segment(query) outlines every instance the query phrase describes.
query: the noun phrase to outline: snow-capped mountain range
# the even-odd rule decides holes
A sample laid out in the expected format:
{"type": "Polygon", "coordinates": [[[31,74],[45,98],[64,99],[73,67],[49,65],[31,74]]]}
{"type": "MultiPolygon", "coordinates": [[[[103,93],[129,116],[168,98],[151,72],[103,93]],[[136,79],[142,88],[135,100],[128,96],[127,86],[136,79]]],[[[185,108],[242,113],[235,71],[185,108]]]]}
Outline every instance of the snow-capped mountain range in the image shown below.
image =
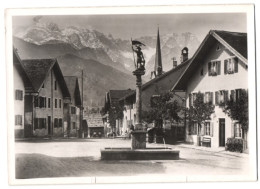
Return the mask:
{"type": "MultiPolygon", "coordinates": [[[[80,27],[72,26],[61,29],[58,25],[52,22],[48,23],[40,23],[40,22],[25,29],[16,29],[14,32],[14,36],[25,41],[38,45],[51,44],[69,44],[77,51],[81,51],[86,48],[97,49],[102,49],[115,64],[112,63],[111,66],[117,69],[120,68],[120,69],[125,68],[121,71],[134,71],[133,57],[133,53],[131,49],[131,44],[130,40],[115,39],[111,34],[106,35],[90,27],[80,27]]],[[[179,34],[160,35],[162,52],[163,66],[164,71],[167,71],[172,68],[171,59],[173,57],[180,57],[181,49],[186,46],[189,48],[189,54],[192,55],[195,51],[200,43],[196,36],[188,32],[187,33],[179,34]]],[[[155,31],[155,36],[144,36],[137,39],[146,45],[143,51],[146,60],[147,74],[149,75],[150,71],[152,71],[154,64],[154,59],[156,44],[156,36],[157,32],[155,31]]]]}

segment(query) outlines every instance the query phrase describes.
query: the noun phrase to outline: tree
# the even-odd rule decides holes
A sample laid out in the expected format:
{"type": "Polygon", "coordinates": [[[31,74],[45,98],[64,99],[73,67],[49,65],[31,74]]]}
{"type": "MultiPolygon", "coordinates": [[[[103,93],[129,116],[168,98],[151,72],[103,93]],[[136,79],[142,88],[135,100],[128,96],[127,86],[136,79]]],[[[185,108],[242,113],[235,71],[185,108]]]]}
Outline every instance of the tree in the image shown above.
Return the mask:
{"type": "Polygon", "coordinates": [[[205,123],[206,122],[204,121],[211,120],[211,114],[215,112],[214,110],[215,106],[210,102],[206,103],[205,101],[204,103],[204,96],[200,91],[199,94],[198,92],[194,101],[193,100],[193,105],[188,108],[185,108],[186,117],[190,122],[192,121],[197,122],[198,126],[201,127],[201,125],[205,123]]]}
{"type": "Polygon", "coordinates": [[[237,99],[233,99],[235,98],[231,96],[231,98],[224,104],[223,105],[223,110],[231,119],[236,120],[238,121],[244,131],[247,131],[248,129],[248,94],[246,90],[241,90],[241,92],[238,98],[237,99]]]}
{"type": "Polygon", "coordinates": [[[156,96],[151,97],[151,101],[150,105],[151,109],[148,111],[144,111],[142,112],[142,116],[143,120],[149,123],[151,123],[155,121],[156,126],[160,128],[162,127],[162,124],[163,120],[168,120],[172,122],[177,121],[175,122],[179,122],[181,119],[181,118],[178,113],[182,110],[180,109],[182,109],[177,100],[173,100],[174,94],[170,92],[166,92],[156,96]]]}
{"type": "Polygon", "coordinates": [[[111,127],[115,128],[116,126],[116,120],[124,118],[123,117],[123,109],[120,105],[116,105],[114,106],[109,108],[108,112],[109,118],[109,122],[111,126],[111,127]]]}

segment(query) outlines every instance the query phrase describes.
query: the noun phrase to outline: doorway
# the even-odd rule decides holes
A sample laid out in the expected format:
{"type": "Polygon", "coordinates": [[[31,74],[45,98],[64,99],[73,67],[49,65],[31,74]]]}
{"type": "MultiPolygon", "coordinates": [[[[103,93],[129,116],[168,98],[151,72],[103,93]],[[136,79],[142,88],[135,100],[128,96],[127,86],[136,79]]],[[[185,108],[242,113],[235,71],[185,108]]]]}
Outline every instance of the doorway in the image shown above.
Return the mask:
{"type": "Polygon", "coordinates": [[[219,145],[220,147],[224,147],[225,145],[225,119],[224,118],[220,118],[219,121],[219,145]]]}

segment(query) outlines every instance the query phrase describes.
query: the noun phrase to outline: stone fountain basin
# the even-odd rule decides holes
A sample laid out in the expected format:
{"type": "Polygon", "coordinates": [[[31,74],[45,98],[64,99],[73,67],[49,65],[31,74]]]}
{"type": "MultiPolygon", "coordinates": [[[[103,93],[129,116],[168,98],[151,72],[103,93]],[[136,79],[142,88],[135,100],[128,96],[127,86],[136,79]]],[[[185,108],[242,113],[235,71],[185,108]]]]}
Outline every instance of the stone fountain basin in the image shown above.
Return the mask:
{"type": "Polygon", "coordinates": [[[104,160],[179,160],[179,151],[177,150],[172,150],[172,148],[170,148],[166,147],[166,148],[161,147],[159,147],[154,148],[137,149],[125,148],[107,148],[101,149],[101,159],[104,160]]]}

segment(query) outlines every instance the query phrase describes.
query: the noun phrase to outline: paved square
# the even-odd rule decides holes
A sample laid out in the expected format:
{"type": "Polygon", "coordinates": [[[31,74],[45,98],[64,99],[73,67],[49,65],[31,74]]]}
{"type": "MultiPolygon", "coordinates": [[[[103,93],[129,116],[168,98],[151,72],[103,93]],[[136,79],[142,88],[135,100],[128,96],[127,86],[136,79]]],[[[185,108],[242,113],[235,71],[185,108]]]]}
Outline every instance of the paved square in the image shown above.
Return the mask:
{"type": "MultiPolygon", "coordinates": [[[[218,175],[246,175],[248,172],[249,158],[248,154],[233,153],[224,151],[224,148],[217,150],[203,147],[195,149],[192,145],[170,145],[166,144],[166,146],[180,151],[180,160],[160,160],[126,161],[106,161],[100,160],[100,149],[106,147],[131,147],[131,140],[117,139],[56,139],[51,140],[37,139],[38,140],[16,141],[15,145],[16,157],[16,178],[35,178],[58,177],[75,177],[98,176],[130,176],[164,174],[176,176],[189,175],[205,175],[209,176],[218,175]]],[[[163,147],[163,144],[147,144],[147,147],[153,147],[158,146],[163,147]]]]}

